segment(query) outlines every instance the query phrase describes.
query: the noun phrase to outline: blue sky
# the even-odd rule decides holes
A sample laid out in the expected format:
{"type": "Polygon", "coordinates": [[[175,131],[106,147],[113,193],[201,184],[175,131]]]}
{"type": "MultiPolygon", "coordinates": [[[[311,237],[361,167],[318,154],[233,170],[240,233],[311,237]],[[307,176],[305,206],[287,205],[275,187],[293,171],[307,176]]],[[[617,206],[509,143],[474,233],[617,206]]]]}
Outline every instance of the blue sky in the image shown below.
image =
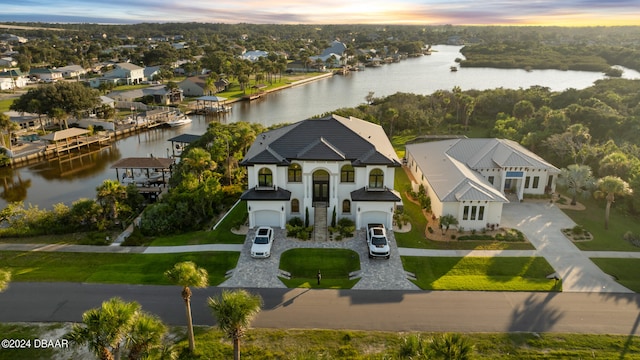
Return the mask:
{"type": "Polygon", "coordinates": [[[351,24],[356,23],[426,25],[451,24],[458,25],[545,25],[580,26],[640,25],[640,0],[408,0],[222,0],[32,0],[0,0],[0,21],[74,22],[109,23],[170,22],[255,23],[302,24],[351,24]]]}

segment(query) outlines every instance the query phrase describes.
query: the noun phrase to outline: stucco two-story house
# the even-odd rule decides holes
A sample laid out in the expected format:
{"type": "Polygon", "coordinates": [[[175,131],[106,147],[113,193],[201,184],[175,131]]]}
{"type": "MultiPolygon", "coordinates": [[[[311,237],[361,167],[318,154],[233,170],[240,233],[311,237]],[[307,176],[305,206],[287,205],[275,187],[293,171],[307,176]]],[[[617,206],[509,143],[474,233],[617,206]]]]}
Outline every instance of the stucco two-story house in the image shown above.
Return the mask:
{"type": "Polygon", "coordinates": [[[478,230],[500,224],[503,204],[512,201],[521,201],[525,194],[542,194],[555,191],[555,181],[560,170],[537,155],[512,140],[488,138],[474,139],[458,139],[411,144],[406,146],[406,157],[407,165],[417,185],[422,184],[431,200],[432,211],[435,216],[454,215],[459,222],[458,226],[468,230],[474,229],[478,230]]]}
{"type": "Polygon", "coordinates": [[[294,217],[305,218],[305,213],[309,211],[309,223],[313,224],[316,211],[326,211],[330,220],[334,207],[338,218],[346,217],[352,219],[358,228],[366,227],[367,223],[381,223],[391,228],[396,203],[402,200],[393,189],[395,169],[401,164],[383,129],[378,125],[353,117],[347,118],[335,115],[322,118],[305,120],[260,134],[250,148],[241,164],[247,167],[248,179],[248,190],[240,197],[247,201],[250,227],[269,226],[284,228],[286,221],[294,217]]]}
{"type": "Polygon", "coordinates": [[[114,79],[118,79],[119,83],[125,85],[133,85],[142,83],[144,80],[144,68],[141,67],[134,64],[123,62],[125,63],[119,63],[115,65],[115,68],[102,75],[105,78],[114,79]]]}

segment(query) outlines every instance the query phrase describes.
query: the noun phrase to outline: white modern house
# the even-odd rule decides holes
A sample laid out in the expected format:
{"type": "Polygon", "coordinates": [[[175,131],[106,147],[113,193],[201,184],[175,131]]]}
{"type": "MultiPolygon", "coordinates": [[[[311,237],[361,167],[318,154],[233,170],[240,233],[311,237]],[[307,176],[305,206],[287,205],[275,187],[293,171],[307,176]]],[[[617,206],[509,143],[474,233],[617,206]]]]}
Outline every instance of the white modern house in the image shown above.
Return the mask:
{"type": "Polygon", "coordinates": [[[347,118],[335,115],[322,118],[305,120],[260,134],[250,148],[241,164],[247,167],[248,179],[248,190],[240,197],[247,201],[250,227],[269,226],[284,228],[286,221],[294,217],[305,218],[305,213],[309,211],[309,223],[313,225],[316,213],[323,212],[330,218],[334,208],[338,219],[344,217],[352,219],[358,228],[366,227],[367,223],[381,223],[391,228],[395,204],[402,200],[393,189],[395,169],[401,164],[383,129],[378,125],[354,117],[347,118]]]}
{"type": "Polygon", "coordinates": [[[432,211],[435,216],[452,215],[458,219],[458,226],[467,230],[484,228],[500,224],[503,204],[512,201],[521,201],[525,194],[542,194],[555,191],[555,181],[560,170],[532,152],[512,140],[488,138],[472,139],[465,138],[412,144],[406,146],[406,161],[417,186],[422,184],[431,200],[432,211]]]}

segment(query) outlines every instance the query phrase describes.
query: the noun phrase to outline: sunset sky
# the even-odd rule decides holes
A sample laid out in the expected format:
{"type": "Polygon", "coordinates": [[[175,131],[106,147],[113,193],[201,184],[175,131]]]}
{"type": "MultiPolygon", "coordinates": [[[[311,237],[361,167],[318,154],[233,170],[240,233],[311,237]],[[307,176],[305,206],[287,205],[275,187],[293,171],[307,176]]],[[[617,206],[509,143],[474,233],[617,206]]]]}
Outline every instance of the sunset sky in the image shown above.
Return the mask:
{"type": "Polygon", "coordinates": [[[549,25],[574,26],[640,25],[640,0],[430,0],[319,0],[313,1],[303,0],[137,0],[0,0],[0,21],[73,22],[106,23],[173,22],[252,23],[291,24],[387,24],[432,25],[446,24],[461,25],[549,25]]]}

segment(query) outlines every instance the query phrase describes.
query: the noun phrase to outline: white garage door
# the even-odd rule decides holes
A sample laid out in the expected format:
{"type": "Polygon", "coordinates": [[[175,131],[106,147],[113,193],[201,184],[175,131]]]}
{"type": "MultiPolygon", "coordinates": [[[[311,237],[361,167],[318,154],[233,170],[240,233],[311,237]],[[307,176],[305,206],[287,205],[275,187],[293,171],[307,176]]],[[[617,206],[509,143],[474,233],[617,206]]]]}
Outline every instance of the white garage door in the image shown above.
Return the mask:
{"type": "Polygon", "coordinates": [[[255,212],[255,226],[268,226],[280,228],[280,213],[276,211],[268,210],[261,210],[255,212]]]}
{"type": "Polygon", "coordinates": [[[361,213],[361,220],[360,224],[362,228],[366,228],[367,224],[374,223],[383,224],[387,227],[387,213],[380,211],[369,211],[361,213]]]}

